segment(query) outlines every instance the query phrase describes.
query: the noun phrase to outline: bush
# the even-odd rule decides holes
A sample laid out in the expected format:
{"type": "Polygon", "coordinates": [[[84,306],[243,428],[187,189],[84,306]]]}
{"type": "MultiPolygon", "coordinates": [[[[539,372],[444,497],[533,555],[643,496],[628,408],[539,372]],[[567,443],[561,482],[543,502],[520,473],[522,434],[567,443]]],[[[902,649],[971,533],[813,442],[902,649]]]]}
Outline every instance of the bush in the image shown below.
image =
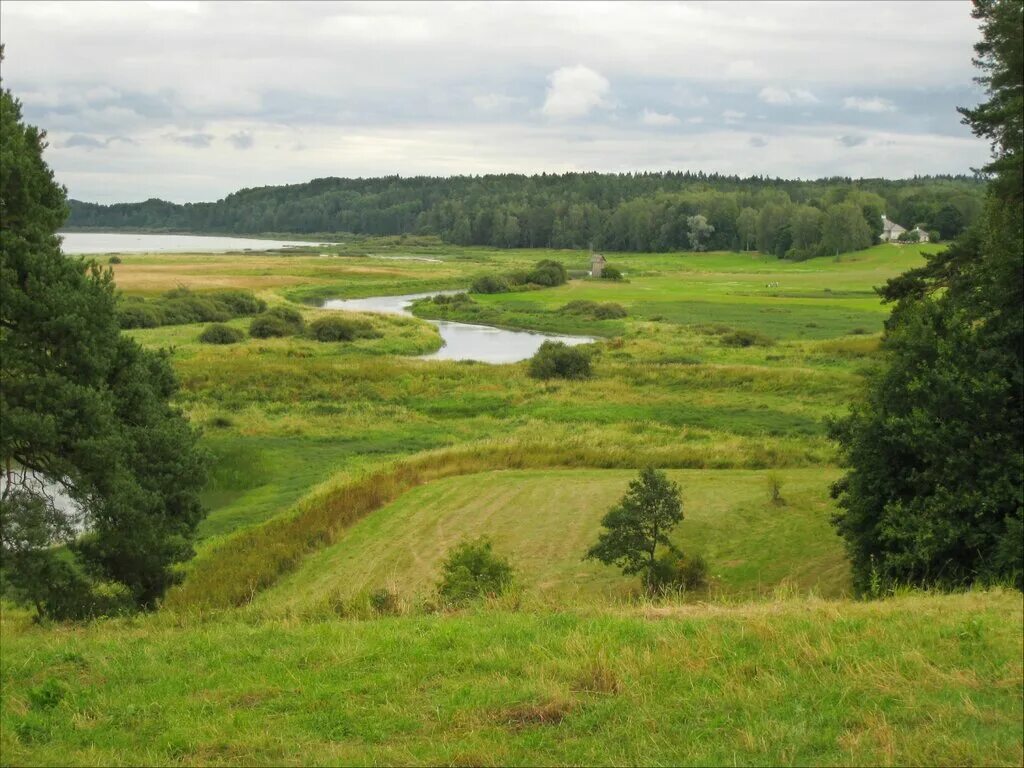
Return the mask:
{"type": "Polygon", "coordinates": [[[450,295],[444,294],[439,294],[432,297],[431,301],[436,305],[451,306],[465,305],[474,303],[470,296],[464,292],[450,295]]]}
{"type": "Polygon", "coordinates": [[[114,255],[109,258],[108,261],[109,264],[114,265],[122,263],[122,259],[118,256],[114,255]]]}
{"type": "Polygon", "coordinates": [[[301,333],[304,327],[304,322],[300,313],[290,307],[278,306],[270,309],[254,318],[250,325],[249,331],[250,335],[256,338],[282,337],[301,333]]]}
{"type": "Polygon", "coordinates": [[[721,337],[721,342],[723,346],[738,347],[765,346],[770,346],[774,344],[774,340],[766,335],[757,332],[741,330],[737,330],[726,334],[721,337]]]}
{"type": "Polygon", "coordinates": [[[564,265],[559,262],[551,260],[541,260],[527,276],[527,282],[543,286],[552,287],[564,284],[567,280],[567,273],[564,265]]]}
{"type": "Polygon", "coordinates": [[[577,347],[571,347],[562,342],[550,341],[545,341],[531,359],[529,367],[529,375],[534,378],[547,380],[553,378],[576,379],[586,379],[592,376],[590,351],[577,347]]]}
{"type": "Polygon", "coordinates": [[[601,279],[618,281],[623,279],[623,274],[619,269],[609,266],[605,266],[600,277],[601,279]]]}
{"type": "Polygon", "coordinates": [[[564,313],[590,316],[596,319],[618,319],[626,317],[628,313],[625,308],[614,302],[602,303],[586,300],[574,300],[563,306],[560,311],[564,313]]]}
{"type": "Polygon", "coordinates": [[[361,338],[377,338],[382,335],[373,328],[371,324],[366,321],[340,316],[330,316],[317,319],[309,327],[310,336],[317,341],[327,342],[351,341],[361,338]]]}
{"type": "Polygon", "coordinates": [[[685,556],[669,550],[656,561],[652,574],[652,585],[656,592],[663,593],[677,591],[690,591],[700,589],[707,586],[707,577],[708,567],[704,558],[698,554],[685,556]]]}
{"type": "Polygon", "coordinates": [[[473,293],[486,294],[492,294],[508,292],[511,287],[508,278],[499,276],[486,275],[477,279],[472,283],[471,290],[473,293]]]}
{"type": "Polygon", "coordinates": [[[218,323],[207,326],[199,336],[199,341],[208,344],[232,344],[240,341],[246,337],[242,330],[218,323]]]}
{"type": "Polygon", "coordinates": [[[224,306],[235,316],[242,316],[255,315],[265,311],[267,306],[265,301],[246,291],[234,290],[217,291],[212,297],[216,301],[224,306]]]}
{"type": "Polygon", "coordinates": [[[513,575],[512,569],[507,560],[494,554],[491,541],[484,536],[474,541],[464,541],[450,550],[442,566],[442,578],[436,587],[441,600],[451,605],[461,605],[478,598],[500,596],[511,586],[513,575]]]}
{"type": "Polygon", "coordinates": [[[600,304],[594,312],[594,317],[599,320],[610,319],[620,319],[626,317],[628,313],[624,307],[616,303],[610,302],[608,303],[600,304]]]}
{"type": "Polygon", "coordinates": [[[141,302],[122,305],[118,311],[118,323],[121,329],[152,328],[164,325],[164,315],[158,307],[141,302]]]}
{"type": "Polygon", "coordinates": [[[206,322],[222,322],[235,317],[252,315],[265,310],[267,304],[247,291],[229,290],[197,294],[187,288],[179,287],[165,293],[157,299],[145,300],[136,298],[125,301],[118,307],[119,323],[122,328],[138,328],[206,322]]]}

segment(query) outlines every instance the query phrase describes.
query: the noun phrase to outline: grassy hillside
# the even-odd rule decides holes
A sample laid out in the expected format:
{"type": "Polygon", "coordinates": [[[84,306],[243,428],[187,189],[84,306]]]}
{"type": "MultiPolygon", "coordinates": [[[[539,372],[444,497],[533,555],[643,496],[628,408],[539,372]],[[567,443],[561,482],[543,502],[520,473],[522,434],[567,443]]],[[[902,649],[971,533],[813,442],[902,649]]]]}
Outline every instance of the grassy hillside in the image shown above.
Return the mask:
{"type": "MultiPolygon", "coordinates": [[[[336,543],[320,551],[260,601],[260,605],[308,605],[335,595],[347,596],[388,586],[407,598],[433,589],[446,550],[463,538],[490,535],[497,551],[515,563],[520,585],[554,599],[626,596],[637,588],[637,579],[624,577],[615,569],[580,559],[598,535],[600,517],[624,492],[635,472],[619,470],[551,470],[547,471],[504,471],[453,477],[418,487],[353,525],[336,543]]],[[[743,470],[676,470],[668,475],[682,487],[685,519],[673,538],[684,551],[705,554],[714,577],[712,594],[742,594],[771,589],[783,583],[825,595],[841,594],[847,587],[848,571],[841,544],[828,522],[831,505],[825,481],[837,472],[802,469],[778,471],[787,504],[778,507],[770,502],[766,472],[743,470]]]]}
{"type": "Polygon", "coordinates": [[[636,764],[1021,765],[1022,612],[1019,593],[992,592],[949,596],[911,596],[869,603],[786,600],[730,606],[652,607],[598,612],[481,610],[470,613],[352,621],[323,616],[275,619],[244,611],[206,621],[161,617],[105,622],[86,628],[39,628],[7,611],[2,623],[0,750],[4,764],[110,765],[419,764],[438,765],[636,764]]]}

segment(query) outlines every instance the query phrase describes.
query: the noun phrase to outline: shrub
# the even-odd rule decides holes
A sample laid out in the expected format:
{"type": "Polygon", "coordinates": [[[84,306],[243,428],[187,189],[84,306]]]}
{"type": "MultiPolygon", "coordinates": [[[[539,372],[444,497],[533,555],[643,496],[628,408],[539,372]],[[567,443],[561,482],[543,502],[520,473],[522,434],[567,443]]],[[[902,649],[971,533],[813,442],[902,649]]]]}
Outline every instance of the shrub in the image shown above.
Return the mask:
{"type": "Polygon", "coordinates": [[[222,322],[235,317],[252,315],[265,310],[266,304],[249,292],[234,290],[197,294],[183,286],[164,293],[160,298],[150,300],[134,299],[123,301],[118,308],[119,323],[122,328],[137,328],[205,322],[222,322]]]}
{"type": "Polygon", "coordinates": [[[212,344],[232,344],[242,340],[246,336],[242,330],[218,323],[207,326],[199,336],[199,341],[203,343],[212,344]]]}
{"type": "Polygon", "coordinates": [[[118,310],[118,322],[121,329],[151,328],[165,325],[163,313],[158,307],[141,302],[122,305],[118,310]]]}
{"type": "Polygon", "coordinates": [[[610,319],[620,319],[626,317],[628,313],[624,307],[616,303],[610,302],[608,303],[600,304],[594,312],[594,317],[599,320],[610,319]]]}
{"type": "Polygon", "coordinates": [[[661,594],[677,591],[690,591],[702,588],[707,585],[707,575],[708,567],[704,558],[698,554],[686,556],[670,550],[658,558],[652,571],[651,583],[654,591],[661,594]]]}
{"type": "Polygon", "coordinates": [[[627,310],[616,302],[602,303],[586,300],[574,300],[563,306],[560,311],[564,313],[590,316],[596,319],[619,319],[627,316],[627,310]]]}
{"type": "Polygon", "coordinates": [[[562,342],[552,341],[545,341],[531,359],[529,366],[529,375],[534,378],[547,380],[553,378],[576,379],[586,379],[592,376],[590,351],[577,347],[571,347],[562,342]]]}
{"type": "Polygon", "coordinates": [[[504,593],[511,585],[513,577],[512,568],[506,559],[493,554],[491,541],[484,536],[474,541],[463,541],[450,550],[442,566],[442,577],[437,586],[438,594],[442,601],[452,605],[460,605],[481,597],[498,596],[504,593]]]}
{"type": "Polygon", "coordinates": [[[304,322],[300,313],[292,308],[282,306],[278,306],[270,309],[254,318],[250,325],[249,334],[257,338],[282,337],[301,333],[304,327],[304,322]]]}
{"type": "Polygon", "coordinates": [[[109,258],[108,261],[109,264],[114,265],[122,263],[122,259],[118,256],[114,255],[109,258]]]}
{"type": "Polygon", "coordinates": [[[373,328],[369,322],[352,318],[337,316],[330,316],[317,319],[309,326],[310,336],[317,341],[327,342],[351,341],[361,338],[377,338],[382,335],[373,328]]]}
{"type": "Polygon", "coordinates": [[[448,306],[464,305],[474,303],[470,296],[464,292],[450,295],[444,294],[439,294],[432,297],[432,302],[437,305],[448,306]]]}
{"type": "Polygon", "coordinates": [[[385,587],[373,591],[369,596],[369,602],[370,606],[375,613],[381,615],[396,615],[400,613],[401,608],[398,594],[394,591],[385,587]]]}
{"type": "Polygon", "coordinates": [[[774,344],[774,340],[766,335],[757,332],[741,330],[737,330],[721,336],[721,342],[723,346],[740,347],[763,346],[770,346],[774,344]]]}
{"type": "Polygon", "coordinates": [[[618,281],[623,279],[623,275],[621,271],[615,267],[605,266],[603,270],[602,269],[601,279],[618,281]]]}
{"type": "Polygon", "coordinates": [[[265,311],[267,306],[266,302],[249,292],[237,290],[226,290],[217,292],[212,296],[217,302],[223,305],[235,316],[242,316],[255,315],[265,311]]]}
{"type": "Polygon", "coordinates": [[[567,280],[567,273],[564,265],[559,262],[551,260],[541,260],[527,276],[527,282],[539,285],[551,287],[564,284],[567,280]]]}
{"type": "Polygon", "coordinates": [[[487,275],[477,279],[472,283],[471,290],[473,293],[486,294],[492,294],[508,292],[511,287],[508,278],[500,276],[487,275]]]}

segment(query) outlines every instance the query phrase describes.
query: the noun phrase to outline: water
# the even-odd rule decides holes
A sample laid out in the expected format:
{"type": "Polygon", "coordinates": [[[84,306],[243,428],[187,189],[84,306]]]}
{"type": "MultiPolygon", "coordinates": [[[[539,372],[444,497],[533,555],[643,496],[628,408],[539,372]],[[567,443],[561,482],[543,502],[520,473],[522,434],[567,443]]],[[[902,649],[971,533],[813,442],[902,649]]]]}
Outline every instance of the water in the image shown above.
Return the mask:
{"type": "MultiPolygon", "coordinates": [[[[526,331],[513,331],[488,326],[446,321],[428,320],[438,328],[444,344],[441,349],[419,359],[456,360],[470,360],[495,364],[516,362],[531,358],[544,341],[556,340],[571,346],[595,342],[594,337],[566,336],[526,331]]],[[[458,291],[443,291],[439,292],[345,300],[327,300],[322,307],[327,309],[413,316],[408,307],[413,301],[441,294],[452,294],[458,291]]]]}
{"type": "Polygon", "coordinates": [[[217,253],[230,251],[253,250],[265,251],[295,247],[315,247],[319,244],[308,242],[257,239],[249,238],[188,235],[77,232],[59,233],[64,238],[62,248],[65,254],[152,253],[217,253]]]}

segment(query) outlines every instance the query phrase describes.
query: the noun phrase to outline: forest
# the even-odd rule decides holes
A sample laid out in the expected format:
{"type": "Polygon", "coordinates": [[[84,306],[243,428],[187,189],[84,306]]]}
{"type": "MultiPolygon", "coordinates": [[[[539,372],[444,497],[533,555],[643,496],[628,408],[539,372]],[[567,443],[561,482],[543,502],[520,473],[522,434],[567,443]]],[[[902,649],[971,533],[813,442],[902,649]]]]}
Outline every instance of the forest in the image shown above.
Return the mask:
{"type": "Polygon", "coordinates": [[[918,227],[933,239],[953,239],[977,219],[982,207],[983,179],[965,176],[931,176],[902,180],[833,178],[808,181],[669,172],[626,174],[586,173],[434,177],[320,178],[301,184],[243,189],[216,202],[176,204],[162,200],[104,205],[71,200],[68,227],[243,234],[280,233],[318,235],[434,235],[451,244],[517,248],[592,248],[614,251],[664,252],[676,250],[755,250],[783,258],[802,259],[862,249],[874,243],[884,214],[909,230],[918,227]]]}

